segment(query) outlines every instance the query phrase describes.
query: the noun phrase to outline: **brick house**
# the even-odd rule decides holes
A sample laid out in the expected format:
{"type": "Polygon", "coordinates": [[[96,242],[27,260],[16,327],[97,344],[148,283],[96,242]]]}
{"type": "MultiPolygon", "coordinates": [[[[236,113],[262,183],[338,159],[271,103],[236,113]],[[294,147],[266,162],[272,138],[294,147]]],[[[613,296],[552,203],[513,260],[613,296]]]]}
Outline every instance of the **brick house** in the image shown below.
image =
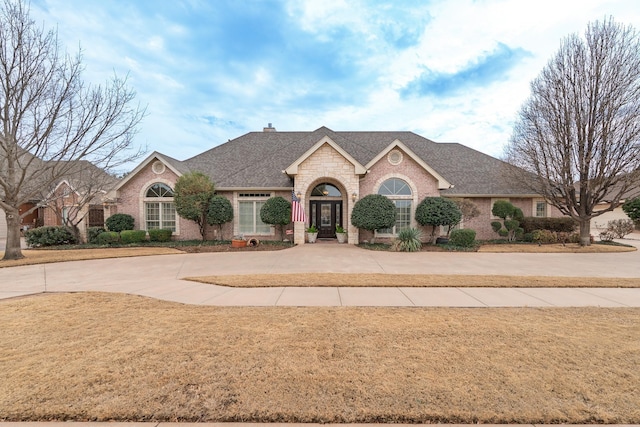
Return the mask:
{"type": "MultiPolygon", "coordinates": [[[[117,184],[118,180],[90,162],[85,160],[67,162],[62,168],[65,176],[52,184],[43,183],[31,192],[32,198],[29,202],[20,205],[19,211],[21,215],[20,226],[22,231],[41,226],[55,226],[64,224],[77,226],[80,236],[85,236],[87,228],[93,226],[104,226],[104,219],[110,215],[112,206],[108,204],[105,198],[107,192],[117,184]]],[[[5,212],[0,208],[0,238],[6,238],[7,234],[5,212]]]]}
{"type": "MultiPolygon", "coordinates": [[[[239,234],[264,240],[277,238],[273,228],[261,222],[259,212],[268,197],[281,196],[291,200],[292,191],[299,197],[307,215],[307,223],[290,223],[295,243],[304,244],[306,227],[310,224],[318,225],[320,238],[335,238],[335,225],[341,225],[348,231],[348,243],[354,244],[373,238],[371,232],[358,229],[351,224],[351,212],[356,201],[369,194],[383,194],[393,201],[397,209],[396,224],[389,229],[376,231],[376,238],[393,238],[401,228],[419,227],[414,218],[415,208],[428,195],[473,200],[482,214],[460,226],[476,230],[479,239],[488,239],[496,236],[490,227],[492,203],[505,198],[524,211],[525,216],[560,216],[544,200],[506,177],[505,171],[514,167],[497,159],[456,143],[436,143],[412,132],[398,131],[364,132],[337,132],[325,127],[309,132],[279,132],[270,125],[261,132],[251,132],[183,161],[155,152],[150,155],[119,183],[110,195],[116,202],[118,212],[133,215],[138,229],[172,228],[176,239],[199,239],[199,232],[195,223],[177,217],[173,204],[173,189],[178,176],[196,170],[210,176],[216,186],[216,192],[230,200],[234,210],[234,221],[223,226],[223,238],[239,234]]],[[[216,238],[216,227],[209,227],[207,238],[216,238]]]]}

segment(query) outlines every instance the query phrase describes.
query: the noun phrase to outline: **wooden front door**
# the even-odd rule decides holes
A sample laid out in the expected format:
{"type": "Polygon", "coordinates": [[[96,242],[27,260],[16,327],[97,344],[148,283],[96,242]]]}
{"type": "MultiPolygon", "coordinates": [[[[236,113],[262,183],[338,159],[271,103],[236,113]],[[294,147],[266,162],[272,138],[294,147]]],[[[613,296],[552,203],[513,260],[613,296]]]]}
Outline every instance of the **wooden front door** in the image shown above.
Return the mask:
{"type": "Polygon", "coordinates": [[[318,229],[318,238],[336,238],[335,229],[336,225],[342,225],[342,201],[317,201],[311,200],[311,221],[318,229]]]}

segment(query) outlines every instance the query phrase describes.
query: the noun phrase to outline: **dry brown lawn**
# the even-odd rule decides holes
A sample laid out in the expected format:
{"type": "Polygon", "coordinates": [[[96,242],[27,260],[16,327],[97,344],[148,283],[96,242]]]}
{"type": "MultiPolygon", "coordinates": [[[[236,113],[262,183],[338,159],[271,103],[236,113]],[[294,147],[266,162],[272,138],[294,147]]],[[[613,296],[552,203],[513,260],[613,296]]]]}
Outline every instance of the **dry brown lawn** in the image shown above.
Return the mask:
{"type": "Polygon", "coordinates": [[[223,308],[190,306],[118,294],[85,293],[81,294],[52,294],[0,302],[0,421],[52,420],[330,422],[568,423],[640,423],[640,309],[571,308],[457,309],[433,308],[223,308]]]}
{"type": "Polygon", "coordinates": [[[1,259],[5,252],[0,252],[0,267],[8,267],[59,262],[84,260],[114,258],[156,255],[173,254],[178,254],[183,252],[173,248],[163,247],[127,247],[123,248],[107,248],[85,249],[47,250],[32,250],[26,249],[22,251],[24,258],[17,260],[10,260],[6,261],[1,259]]]}
{"type": "Polygon", "coordinates": [[[242,275],[186,277],[185,280],[231,287],[512,287],[616,287],[635,288],[640,287],[640,278],[618,278],[531,276],[467,275],[385,274],[352,274],[330,273],[314,273],[312,274],[264,274],[242,275]]]}
{"type": "Polygon", "coordinates": [[[588,246],[581,246],[578,244],[545,244],[540,246],[533,244],[490,244],[486,245],[482,245],[477,252],[510,253],[603,253],[636,251],[637,248],[630,246],[595,244],[588,246]]]}

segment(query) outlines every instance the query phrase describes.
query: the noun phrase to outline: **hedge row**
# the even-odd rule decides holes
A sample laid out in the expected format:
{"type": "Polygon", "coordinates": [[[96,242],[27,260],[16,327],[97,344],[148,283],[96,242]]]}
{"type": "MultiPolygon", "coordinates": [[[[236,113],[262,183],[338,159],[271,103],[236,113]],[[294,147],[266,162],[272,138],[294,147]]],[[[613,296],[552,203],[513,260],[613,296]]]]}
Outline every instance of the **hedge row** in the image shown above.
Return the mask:
{"type": "Polygon", "coordinates": [[[78,243],[76,238],[70,228],[65,226],[46,226],[32,229],[25,232],[25,239],[27,244],[32,247],[38,247],[53,246],[78,243]]]}
{"type": "Polygon", "coordinates": [[[537,230],[547,230],[553,232],[558,232],[571,233],[575,231],[577,224],[572,218],[568,217],[524,217],[520,223],[520,227],[524,229],[524,233],[531,233],[537,230]]]}

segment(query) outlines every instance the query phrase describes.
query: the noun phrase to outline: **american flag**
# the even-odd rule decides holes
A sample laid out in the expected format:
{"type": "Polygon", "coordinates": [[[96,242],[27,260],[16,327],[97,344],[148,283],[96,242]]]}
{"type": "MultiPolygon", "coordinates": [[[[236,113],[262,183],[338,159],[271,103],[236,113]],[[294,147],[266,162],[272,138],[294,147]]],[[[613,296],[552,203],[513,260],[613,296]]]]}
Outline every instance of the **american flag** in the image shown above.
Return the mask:
{"type": "Polygon", "coordinates": [[[306,222],[306,217],[303,206],[301,205],[300,200],[292,189],[292,203],[291,218],[292,222],[306,222]]]}

